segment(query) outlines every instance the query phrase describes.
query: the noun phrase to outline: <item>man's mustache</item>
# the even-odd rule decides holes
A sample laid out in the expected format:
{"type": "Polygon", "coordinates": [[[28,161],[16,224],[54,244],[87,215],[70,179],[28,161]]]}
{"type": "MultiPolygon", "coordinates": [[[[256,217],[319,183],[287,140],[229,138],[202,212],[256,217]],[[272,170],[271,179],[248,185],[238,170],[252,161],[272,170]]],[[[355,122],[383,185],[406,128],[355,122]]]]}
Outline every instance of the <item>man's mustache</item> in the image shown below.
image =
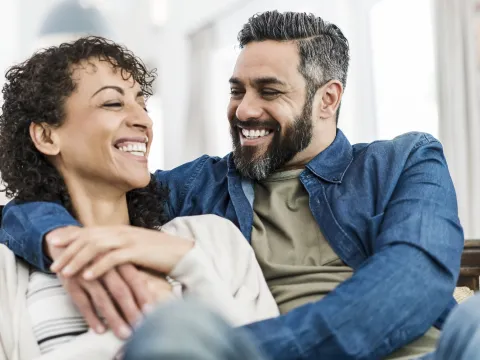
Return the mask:
{"type": "Polygon", "coordinates": [[[231,126],[233,127],[237,127],[253,129],[270,129],[275,131],[279,131],[280,130],[280,126],[278,122],[272,119],[265,120],[251,119],[244,120],[240,120],[235,116],[230,122],[231,126]]]}

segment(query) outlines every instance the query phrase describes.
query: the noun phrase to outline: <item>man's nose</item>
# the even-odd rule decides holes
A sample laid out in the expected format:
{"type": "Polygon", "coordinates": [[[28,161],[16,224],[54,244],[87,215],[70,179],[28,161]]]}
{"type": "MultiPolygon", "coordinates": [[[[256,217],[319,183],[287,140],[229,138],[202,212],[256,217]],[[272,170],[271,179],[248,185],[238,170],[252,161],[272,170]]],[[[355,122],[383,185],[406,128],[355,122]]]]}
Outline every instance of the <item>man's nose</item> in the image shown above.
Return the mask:
{"type": "Polygon", "coordinates": [[[260,118],[262,116],[263,112],[260,101],[253,96],[246,94],[245,95],[238,106],[235,113],[236,116],[239,120],[256,119],[260,118]]]}

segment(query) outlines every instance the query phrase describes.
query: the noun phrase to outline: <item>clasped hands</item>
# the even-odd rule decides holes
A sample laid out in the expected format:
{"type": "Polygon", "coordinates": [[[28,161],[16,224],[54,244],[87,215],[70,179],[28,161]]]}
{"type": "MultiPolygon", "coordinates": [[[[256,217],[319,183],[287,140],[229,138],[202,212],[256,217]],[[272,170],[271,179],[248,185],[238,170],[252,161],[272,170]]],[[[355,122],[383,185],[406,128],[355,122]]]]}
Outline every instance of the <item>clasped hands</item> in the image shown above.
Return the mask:
{"type": "Polygon", "coordinates": [[[68,293],[90,327],[98,333],[105,332],[107,323],[118,337],[125,339],[130,336],[131,330],[157,302],[171,297],[171,286],[165,279],[165,275],[169,273],[186,253],[194,246],[192,241],[158,231],[131,226],[115,226],[87,227],[82,228],[73,226],[57,229],[46,235],[45,249],[54,261],[50,270],[58,275],[68,293]],[[100,318],[105,318],[106,325],[100,318]]]}

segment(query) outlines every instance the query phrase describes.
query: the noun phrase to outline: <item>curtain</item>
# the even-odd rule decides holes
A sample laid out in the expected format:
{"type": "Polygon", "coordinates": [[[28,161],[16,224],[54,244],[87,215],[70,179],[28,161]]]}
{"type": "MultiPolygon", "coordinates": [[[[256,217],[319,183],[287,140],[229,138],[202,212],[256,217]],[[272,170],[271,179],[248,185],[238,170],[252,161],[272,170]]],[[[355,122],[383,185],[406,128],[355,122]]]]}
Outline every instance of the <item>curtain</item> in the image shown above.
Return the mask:
{"type": "Polygon", "coordinates": [[[183,154],[183,158],[192,159],[209,152],[215,143],[215,126],[211,114],[212,101],[211,97],[212,89],[212,57],[214,50],[214,32],[213,28],[210,24],[190,35],[189,41],[190,50],[189,63],[189,94],[185,134],[183,154]]]}
{"type": "Polygon", "coordinates": [[[437,58],[439,109],[439,130],[449,167],[457,193],[460,218],[465,231],[465,239],[480,238],[480,133],[478,77],[479,72],[476,48],[476,0],[434,0],[437,43],[437,58]]]}

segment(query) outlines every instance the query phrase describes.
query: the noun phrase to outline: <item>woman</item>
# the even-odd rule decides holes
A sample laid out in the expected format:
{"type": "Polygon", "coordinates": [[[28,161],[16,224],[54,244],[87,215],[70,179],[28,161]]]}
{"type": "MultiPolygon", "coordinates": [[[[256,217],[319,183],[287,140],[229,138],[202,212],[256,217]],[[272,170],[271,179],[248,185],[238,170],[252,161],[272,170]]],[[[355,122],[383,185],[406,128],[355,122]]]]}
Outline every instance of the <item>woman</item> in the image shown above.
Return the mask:
{"type": "MultiPolygon", "coordinates": [[[[167,191],[148,172],[148,156],[152,140],[152,122],[146,111],[146,98],[150,95],[154,74],[148,71],[140,60],[123,47],[99,37],[88,37],[37,53],[23,63],[12,67],[6,74],[6,84],[3,89],[4,101],[0,118],[0,171],[7,196],[13,196],[20,201],[56,201],[65,205],[81,224],[96,230],[97,235],[115,231],[129,234],[134,241],[117,245],[113,248],[98,238],[100,247],[72,242],[57,266],[61,268],[75,247],[79,250],[77,259],[88,258],[93,250],[99,253],[128,248],[130,252],[122,253],[121,260],[136,263],[161,282],[166,275],[181,283],[183,292],[192,294],[210,304],[235,326],[278,315],[278,310],[257,264],[253,252],[236,227],[227,221],[214,216],[206,216],[177,219],[165,225],[167,218],[164,213],[167,191]]],[[[6,247],[0,245],[0,359],[28,359],[113,358],[122,344],[110,333],[99,336],[87,331],[87,326],[62,288],[59,278],[51,274],[42,274],[14,256],[6,247]]],[[[157,294],[162,297],[166,288],[159,285],[157,294]]]]}

